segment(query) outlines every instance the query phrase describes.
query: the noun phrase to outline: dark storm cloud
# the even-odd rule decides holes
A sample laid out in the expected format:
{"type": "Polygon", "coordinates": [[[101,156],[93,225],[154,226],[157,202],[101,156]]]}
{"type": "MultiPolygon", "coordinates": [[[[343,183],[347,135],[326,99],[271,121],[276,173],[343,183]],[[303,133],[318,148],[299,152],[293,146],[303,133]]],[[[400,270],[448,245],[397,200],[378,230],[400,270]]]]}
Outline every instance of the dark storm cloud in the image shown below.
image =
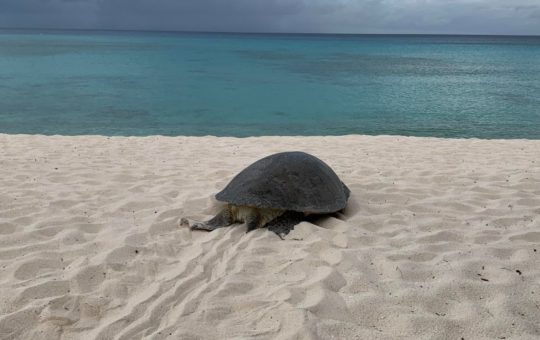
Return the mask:
{"type": "Polygon", "coordinates": [[[490,34],[540,34],[540,5],[537,0],[362,0],[355,1],[348,0],[0,0],[0,27],[87,28],[157,30],[228,31],[253,32],[321,32],[336,33],[340,32],[357,33],[467,33],[490,34]]]}
{"type": "Polygon", "coordinates": [[[69,28],[92,28],[95,24],[95,17],[98,1],[89,0],[0,0],[0,27],[43,27],[60,28],[64,27],[69,28]]]}
{"type": "Polygon", "coordinates": [[[221,0],[187,1],[162,0],[158,1],[142,0],[135,1],[126,0],[101,1],[98,9],[97,16],[100,25],[121,28],[134,27],[138,29],[149,28],[153,29],[231,31],[270,30],[288,17],[300,14],[304,9],[302,2],[281,0],[259,1],[241,0],[225,1],[221,0]]]}

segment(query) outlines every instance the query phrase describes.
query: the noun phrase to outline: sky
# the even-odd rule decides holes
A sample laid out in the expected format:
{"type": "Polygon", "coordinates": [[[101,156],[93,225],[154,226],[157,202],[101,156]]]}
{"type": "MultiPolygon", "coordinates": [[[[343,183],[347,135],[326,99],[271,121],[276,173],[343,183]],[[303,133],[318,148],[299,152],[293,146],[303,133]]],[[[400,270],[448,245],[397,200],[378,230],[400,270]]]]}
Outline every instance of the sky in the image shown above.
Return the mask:
{"type": "Polygon", "coordinates": [[[188,31],[304,33],[377,33],[444,34],[485,34],[540,35],[540,0],[324,0],[0,0],[0,28],[102,29],[188,31]]]}

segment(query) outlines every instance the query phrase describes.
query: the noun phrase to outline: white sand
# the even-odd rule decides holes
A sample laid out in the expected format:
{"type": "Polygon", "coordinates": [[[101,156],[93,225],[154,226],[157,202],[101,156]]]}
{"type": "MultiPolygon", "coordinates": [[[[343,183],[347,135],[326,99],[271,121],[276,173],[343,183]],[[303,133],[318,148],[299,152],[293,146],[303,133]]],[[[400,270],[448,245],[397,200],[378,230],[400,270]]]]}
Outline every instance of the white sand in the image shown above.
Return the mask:
{"type": "Polygon", "coordinates": [[[331,339],[540,339],[540,141],[493,141],[361,136],[298,138],[129,138],[20,136],[0,135],[0,339],[9,339],[331,339]],[[207,218],[218,209],[212,197],[241,169],[265,155],[284,150],[305,150],[329,163],[353,192],[348,208],[342,216],[298,225],[284,242],[264,228],[245,235],[245,225],[208,232],[192,232],[178,224],[181,217],[207,218]]]}

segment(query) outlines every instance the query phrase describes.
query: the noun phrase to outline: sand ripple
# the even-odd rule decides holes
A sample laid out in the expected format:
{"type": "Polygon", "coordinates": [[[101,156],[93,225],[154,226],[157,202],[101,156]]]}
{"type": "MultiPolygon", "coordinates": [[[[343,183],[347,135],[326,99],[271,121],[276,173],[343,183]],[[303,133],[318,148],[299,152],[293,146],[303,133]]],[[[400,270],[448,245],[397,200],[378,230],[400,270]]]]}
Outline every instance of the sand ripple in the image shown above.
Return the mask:
{"type": "Polygon", "coordinates": [[[512,339],[539,339],[540,335],[540,141],[454,140],[397,137],[221,138],[125,138],[16,136],[0,135],[0,294],[0,339],[221,339],[226,338],[287,339],[512,339]],[[353,195],[347,209],[336,216],[302,223],[283,241],[265,229],[246,234],[244,225],[209,232],[192,232],[178,225],[181,216],[207,218],[219,209],[212,197],[235,173],[262,156],[292,149],[310,152],[327,161],[350,187],[353,195]]]}

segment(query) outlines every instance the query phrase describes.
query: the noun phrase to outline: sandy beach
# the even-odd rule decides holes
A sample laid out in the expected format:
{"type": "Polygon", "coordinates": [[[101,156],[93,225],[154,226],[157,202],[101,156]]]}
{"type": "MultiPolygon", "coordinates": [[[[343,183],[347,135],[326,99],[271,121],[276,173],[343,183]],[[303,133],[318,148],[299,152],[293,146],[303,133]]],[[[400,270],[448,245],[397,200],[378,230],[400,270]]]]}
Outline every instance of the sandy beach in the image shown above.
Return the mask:
{"type": "Polygon", "coordinates": [[[0,134],[0,339],[423,339],[539,339],[540,331],[540,140],[466,140],[384,136],[219,138],[215,137],[81,137],[10,135],[0,134]],[[236,173],[265,155],[298,149],[317,156],[331,166],[352,191],[348,207],[339,215],[297,225],[284,241],[264,228],[247,234],[242,224],[208,233],[193,231],[179,224],[181,217],[206,219],[221,206],[212,198],[236,173]]]}

